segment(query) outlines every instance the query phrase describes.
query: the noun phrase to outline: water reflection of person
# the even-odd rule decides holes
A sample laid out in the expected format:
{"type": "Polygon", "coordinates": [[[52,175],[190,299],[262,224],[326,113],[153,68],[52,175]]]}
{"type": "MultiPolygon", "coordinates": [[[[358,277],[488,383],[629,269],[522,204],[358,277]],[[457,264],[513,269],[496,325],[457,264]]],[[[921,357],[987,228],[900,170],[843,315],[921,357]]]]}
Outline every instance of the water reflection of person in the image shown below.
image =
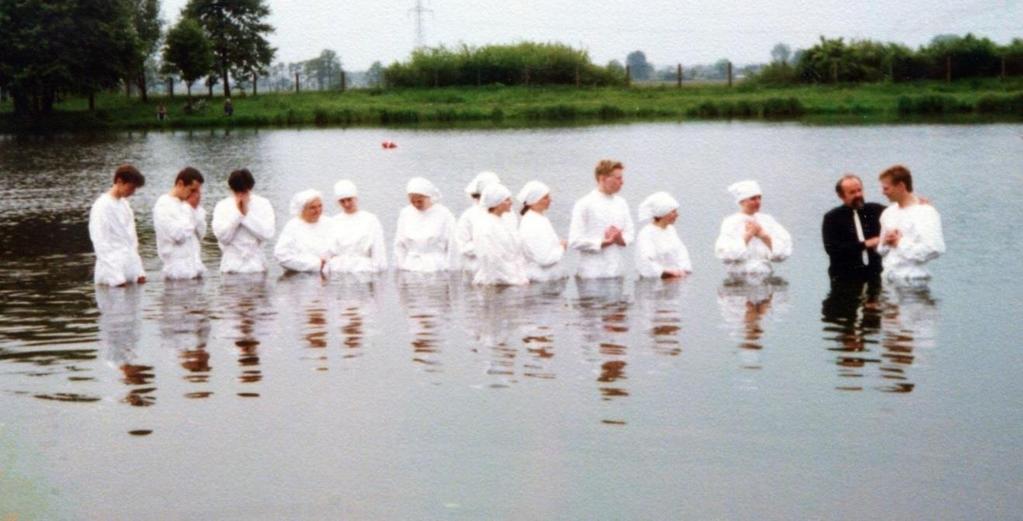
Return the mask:
{"type": "Polygon", "coordinates": [[[314,272],[287,272],[277,281],[276,292],[283,297],[286,307],[299,315],[289,322],[300,325],[299,334],[303,344],[307,349],[302,358],[317,361],[316,371],[328,371],[326,348],[328,344],[328,315],[326,291],[327,281],[314,272]]]}
{"type": "Polygon", "coordinates": [[[240,274],[225,274],[222,279],[220,295],[220,305],[232,315],[228,320],[234,319],[236,332],[232,338],[237,349],[238,362],[241,373],[238,378],[240,383],[253,383],[261,381],[262,377],[260,366],[259,348],[261,344],[260,337],[266,335],[265,326],[269,324],[275,314],[269,302],[265,273],[256,273],[240,274]]]}
{"type": "MultiPolygon", "coordinates": [[[[828,350],[837,353],[836,363],[839,369],[839,376],[843,378],[863,378],[866,365],[881,363],[875,351],[881,324],[880,277],[869,280],[832,280],[830,292],[822,304],[822,317],[824,338],[828,345],[828,350]]],[[[837,386],[839,390],[862,390],[862,386],[853,381],[837,386]]]]}
{"type": "Polygon", "coordinates": [[[730,279],[718,289],[718,303],[725,323],[732,337],[738,340],[740,363],[743,368],[758,369],[762,368],[761,355],[763,347],[762,338],[765,332],[762,322],[772,310],[784,310],[787,299],[787,283],[781,279],[770,277],[761,281],[753,282],[740,279],[730,279]]]}
{"type": "Polygon", "coordinates": [[[211,369],[209,362],[209,354],[206,349],[210,328],[210,321],[206,299],[203,293],[201,279],[190,279],[186,280],[166,280],[160,301],[158,322],[163,346],[172,348],[178,355],[181,366],[188,373],[183,377],[190,382],[199,383],[207,383],[211,369]]]}
{"type": "Polygon", "coordinates": [[[583,332],[584,347],[590,361],[600,363],[600,372],[597,379],[602,398],[606,400],[627,396],[629,393],[620,380],[626,380],[627,350],[626,335],[629,330],[628,323],[628,313],[631,305],[624,293],[624,281],[620,278],[587,279],[576,277],[578,299],[575,304],[580,316],[580,327],[583,332]]]}
{"type": "Polygon", "coordinates": [[[682,279],[674,278],[660,280],[656,279],[646,278],[637,281],[635,288],[635,300],[637,304],[637,314],[644,319],[644,328],[653,343],[653,348],[656,353],[669,356],[676,356],[682,352],[682,346],[679,336],[682,329],[682,323],[680,297],[685,283],[682,279]]]}
{"type": "Polygon", "coordinates": [[[556,331],[562,327],[563,321],[562,310],[564,306],[564,291],[568,282],[566,278],[561,278],[544,282],[534,282],[526,290],[522,311],[522,341],[525,346],[530,360],[524,364],[523,376],[531,378],[553,379],[557,376],[550,367],[554,354],[556,331]]]}
{"type": "Polygon", "coordinates": [[[332,293],[336,295],[335,310],[338,317],[341,336],[342,359],[347,359],[359,357],[366,341],[366,337],[372,333],[372,327],[371,318],[376,315],[381,306],[378,300],[377,286],[381,283],[380,276],[366,273],[348,274],[340,278],[335,278],[332,283],[342,286],[332,293]]]}
{"type": "Polygon", "coordinates": [[[446,272],[437,272],[429,273],[406,271],[398,271],[397,278],[399,300],[409,320],[409,329],[412,336],[411,345],[413,350],[412,361],[428,372],[439,372],[441,365],[440,355],[443,339],[445,323],[451,312],[451,305],[455,289],[452,276],[446,272]]]}
{"type": "Polygon", "coordinates": [[[150,386],[154,378],[153,367],[139,363],[136,349],[140,339],[139,324],[140,305],[142,288],[135,285],[116,287],[97,285],[95,289],[95,297],[100,314],[98,319],[99,339],[103,359],[118,369],[123,376],[122,382],[133,388],[123,400],[127,404],[139,406],[151,405],[155,399],[152,393],[152,388],[146,389],[139,386],[150,386]]]}
{"type": "Polygon", "coordinates": [[[470,329],[471,349],[486,358],[486,374],[500,379],[501,383],[492,384],[491,387],[503,387],[516,382],[515,378],[518,353],[518,346],[512,339],[517,337],[523,317],[526,292],[528,288],[505,286],[483,286],[467,294],[467,323],[470,329]]]}
{"type": "Polygon", "coordinates": [[[937,306],[927,287],[906,287],[896,286],[886,289],[883,295],[881,311],[881,369],[883,379],[889,382],[878,389],[884,392],[907,393],[914,389],[915,385],[908,380],[906,370],[915,363],[920,353],[934,346],[934,331],[938,316],[937,306]]]}

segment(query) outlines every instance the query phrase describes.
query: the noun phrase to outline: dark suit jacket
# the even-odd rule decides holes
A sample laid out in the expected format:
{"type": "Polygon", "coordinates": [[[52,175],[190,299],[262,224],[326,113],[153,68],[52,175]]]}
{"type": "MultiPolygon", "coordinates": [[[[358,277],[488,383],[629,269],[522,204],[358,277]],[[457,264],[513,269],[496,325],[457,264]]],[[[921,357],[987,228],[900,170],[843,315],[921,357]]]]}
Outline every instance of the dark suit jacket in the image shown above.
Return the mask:
{"type": "MultiPolygon", "coordinates": [[[[858,240],[853,219],[853,208],[843,205],[831,210],[824,216],[822,226],[823,243],[830,260],[828,272],[831,279],[846,280],[865,280],[879,276],[882,270],[881,259],[874,249],[867,249],[869,264],[864,266],[861,253],[865,248],[864,243],[858,240]]],[[[880,235],[880,216],[885,206],[875,203],[866,203],[859,211],[865,240],[880,235]]]]}

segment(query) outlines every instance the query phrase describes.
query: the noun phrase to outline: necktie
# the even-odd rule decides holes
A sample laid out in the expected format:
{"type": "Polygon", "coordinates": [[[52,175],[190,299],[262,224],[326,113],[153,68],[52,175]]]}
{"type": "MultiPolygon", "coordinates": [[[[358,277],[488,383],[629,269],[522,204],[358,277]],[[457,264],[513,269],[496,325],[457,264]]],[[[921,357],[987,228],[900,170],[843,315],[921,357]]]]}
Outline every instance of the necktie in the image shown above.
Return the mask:
{"type": "MultiPolygon", "coordinates": [[[[864,242],[865,239],[858,211],[855,208],[853,211],[854,218],[854,222],[857,238],[860,242],[864,242]]],[[[861,252],[862,256],[862,261],[864,265],[869,265],[869,259],[868,254],[866,248],[861,252]]]]}

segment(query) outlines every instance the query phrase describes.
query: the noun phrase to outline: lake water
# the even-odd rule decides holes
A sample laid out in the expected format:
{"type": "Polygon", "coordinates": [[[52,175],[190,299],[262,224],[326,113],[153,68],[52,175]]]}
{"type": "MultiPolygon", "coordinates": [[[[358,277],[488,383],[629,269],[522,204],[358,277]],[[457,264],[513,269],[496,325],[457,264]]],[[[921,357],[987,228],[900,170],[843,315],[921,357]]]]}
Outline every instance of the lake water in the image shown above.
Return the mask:
{"type": "Polygon", "coordinates": [[[0,139],[0,519],[64,519],[972,519],[1018,519],[1023,508],[1023,329],[1020,325],[1023,271],[1019,201],[1023,200],[1023,124],[810,127],[792,124],[713,122],[528,130],[427,131],[375,129],[217,131],[0,139]],[[366,281],[284,277],[276,266],[266,278],[221,277],[212,235],[202,245],[210,276],[197,283],[160,282],[150,208],[186,163],[204,171],[206,211],[227,193],[226,174],[242,165],[254,171],[258,190],[276,206],[280,229],[291,193],[310,187],[329,193],[335,180],[349,177],[359,185],[361,208],[377,213],[391,238],[407,178],[418,174],[433,179],[456,215],[469,203],[461,189],[478,170],[495,169],[513,192],[533,177],[552,185],[554,204],[548,216],[564,237],[573,201],[591,189],[593,164],[607,156],[626,163],[624,195],[633,208],[650,192],[668,189],[681,203],[678,228],[696,270],[683,282],[578,281],[503,290],[473,288],[458,280],[388,274],[366,281]],[[948,253],[930,265],[934,278],[926,291],[830,292],[820,237],[820,216],[838,202],[831,187],[844,170],[863,175],[869,200],[881,199],[876,173],[896,162],[913,170],[917,192],[930,198],[942,214],[948,253]],[[792,232],[796,252],[776,270],[782,281],[754,292],[726,286],[712,247],[721,218],[736,208],[724,187],[745,177],[760,180],[765,208],[792,232]],[[122,161],[140,166],[148,182],[132,200],[150,282],[136,289],[95,288],[86,224],[89,207],[122,161]]]}

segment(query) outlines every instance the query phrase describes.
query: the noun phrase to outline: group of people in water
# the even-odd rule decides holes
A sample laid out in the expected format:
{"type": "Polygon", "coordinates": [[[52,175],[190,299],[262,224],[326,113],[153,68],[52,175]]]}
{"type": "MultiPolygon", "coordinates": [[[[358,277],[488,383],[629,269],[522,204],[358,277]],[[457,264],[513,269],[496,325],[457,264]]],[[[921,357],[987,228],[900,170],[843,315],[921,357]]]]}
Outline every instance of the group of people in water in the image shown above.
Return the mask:
{"type": "MultiPolygon", "coordinates": [[[[627,202],[618,194],[623,184],[624,164],[604,159],[594,167],[595,188],[574,204],[567,240],[559,237],[546,214],[551,202],[550,187],[537,180],[527,182],[515,197],[521,206],[516,209],[512,193],[493,172],[480,172],[464,189],[474,202],[458,218],[442,204],[439,189],[426,178],[414,177],[406,185],[409,204],[400,211],[392,244],[394,265],[398,270],[429,273],[459,270],[468,272],[477,285],[521,285],[568,276],[561,264],[568,249],[579,253],[577,277],[590,279],[623,277],[626,251],[631,246],[640,278],[681,278],[693,271],[688,251],[675,230],[679,204],[668,192],[655,192],[638,206],[637,219],[642,226],[638,234],[627,202]]],[[[930,276],[923,265],[944,252],[940,217],[933,206],[913,195],[912,177],[908,169],[898,164],[879,174],[882,191],[893,204],[888,207],[863,201],[863,183],[856,175],[844,175],[834,187],[843,204],[827,213],[822,224],[823,242],[831,263],[829,273],[833,280],[870,280],[884,274],[893,281],[924,281],[930,276]]],[[[280,231],[273,249],[273,258],[287,271],[319,273],[324,276],[348,273],[378,273],[390,266],[383,229],[377,216],[360,208],[358,189],[351,180],[339,180],[332,191],[341,211],[333,217],[324,217],[324,195],[313,189],[296,192],[288,205],[291,218],[280,231]]],[[[761,211],[762,190],[756,180],[734,182],[728,189],[739,209],[723,220],[714,250],[731,278],[754,283],[769,278],[775,264],[792,255],[792,236],[776,219],[761,211]]],[[[143,174],[131,164],[116,168],[111,188],[97,199],[90,212],[89,231],[96,255],[95,283],[114,286],[144,282],[146,277],[139,251],[134,215],[127,199],[146,183],[143,174]]],[[[269,269],[263,246],[274,239],[277,229],[274,209],[268,200],[254,193],[255,179],[249,170],[240,168],[227,177],[232,194],[215,204],[211,225],[222,253],[220,270],[225,273],[260,273],[269,269]]],[[[192,166],[178,172],[172,189],[158,198],[153,209],[153,225],[164,279],[200,278],[205,271],[199,248],[208,227],[201,197],[204,176],[192,166]]]]}

